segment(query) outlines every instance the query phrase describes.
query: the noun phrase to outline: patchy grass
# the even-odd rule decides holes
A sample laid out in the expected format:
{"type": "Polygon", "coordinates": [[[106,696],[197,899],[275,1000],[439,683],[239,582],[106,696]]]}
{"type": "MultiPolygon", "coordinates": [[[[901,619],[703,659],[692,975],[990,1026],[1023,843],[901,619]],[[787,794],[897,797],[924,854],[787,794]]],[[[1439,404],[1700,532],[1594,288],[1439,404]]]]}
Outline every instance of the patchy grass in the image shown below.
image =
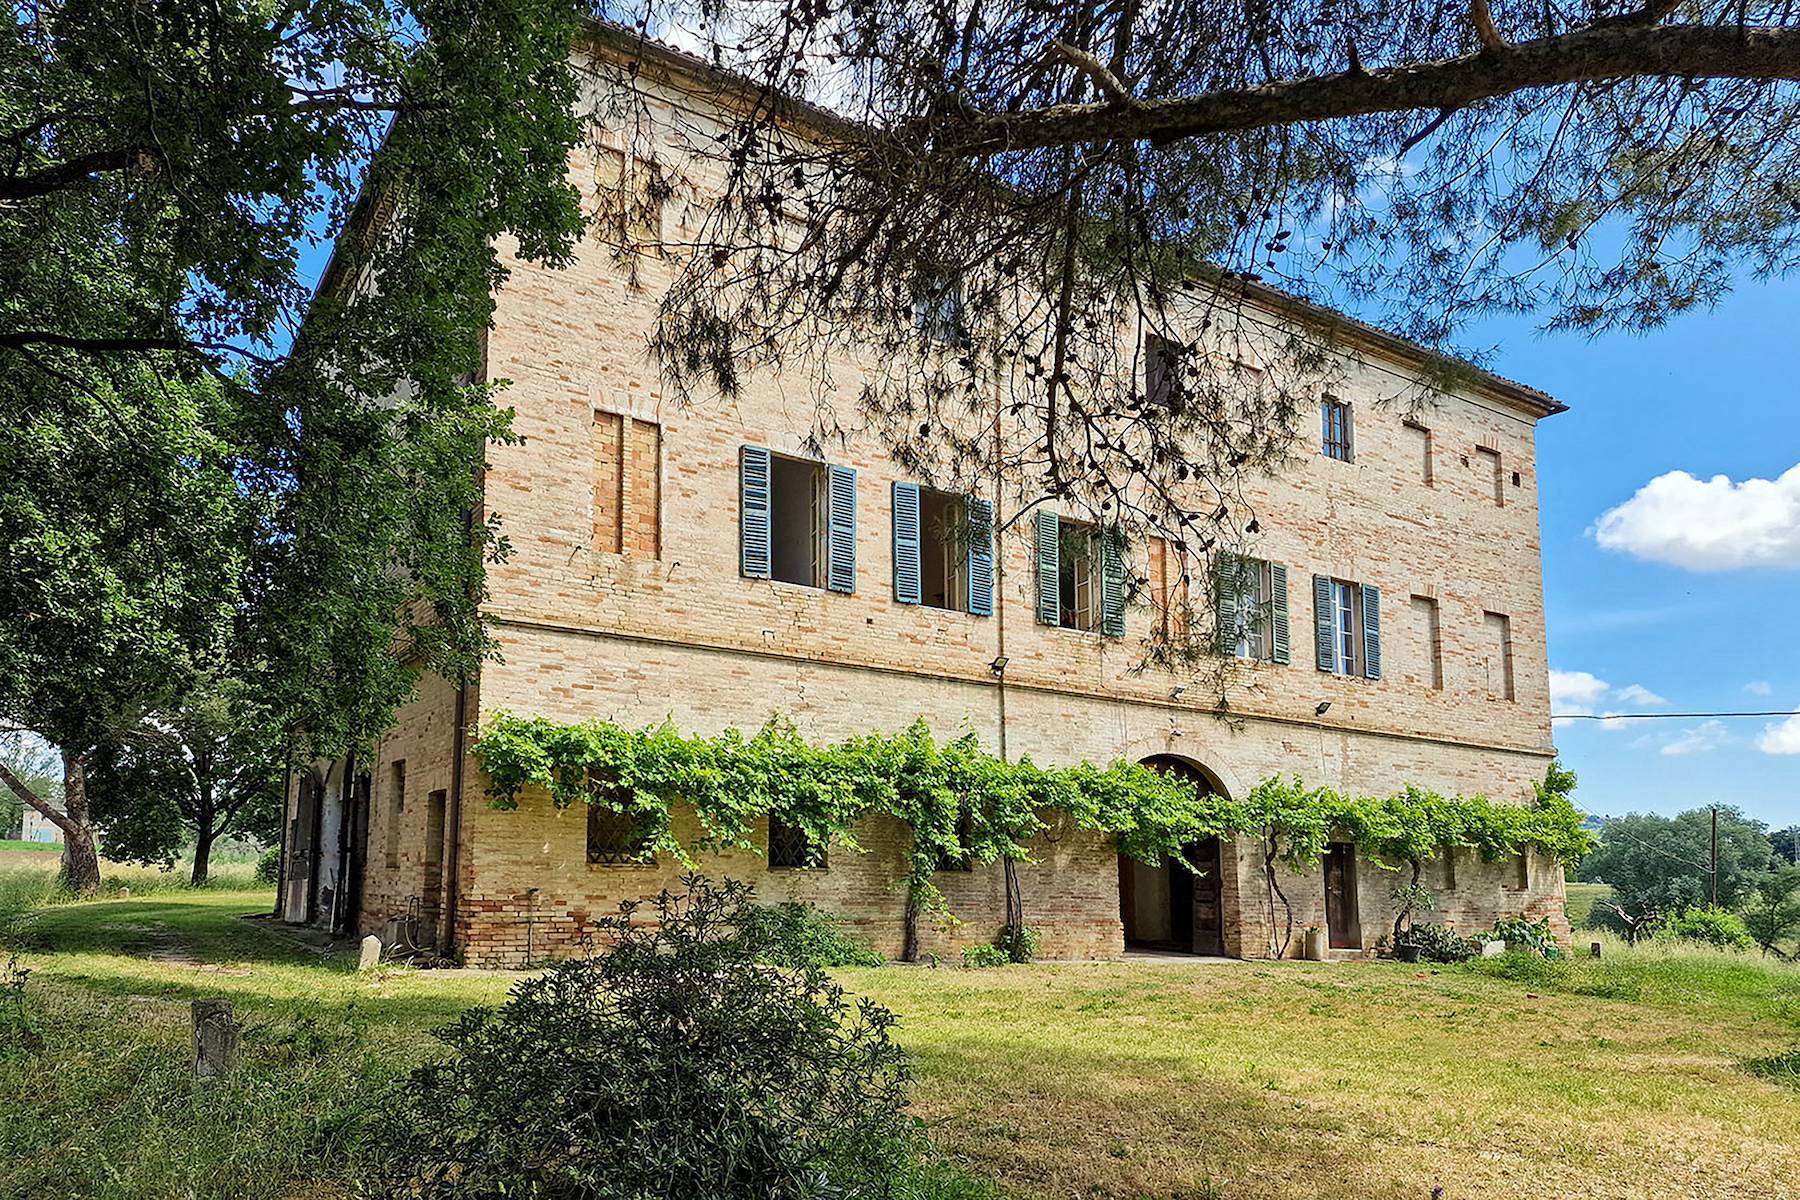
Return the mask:
{"type": "MultiPolygon", "coordinates": [[[[917,1107],[939,1144],[1021,1197],[1426,1197],[1439,1184],[1447,1197],[1699,1197],[1789,1194],[1792,1131],[1800,1126],[1800,1096],[1771,1065],[1800,1053],[1800,970],[1718,951],[1609,945],[1604,958],[1547,964],[1513,957],[1440,970],[1394,964],[1146,963],[1029,966],[983,971],[882,968],[841,971],[846,984],[901,1013],[900,1040],[915,1054],[917,1107]]],[[[491,973],[385,970],[361,976],[242,915],[268,911],[269,892],[175,891],[38,909],[25,924],[28,1016],[46,1043],[38,1054],[0,1052],[0,1110],[25,1118],[0,1122],[0,1195],[26,1197],[330,1197],[348,1191],[378,1113],[373,1091],[434,1051],[430,1032],[468,1004],[498,1002],[512,979],[491,973]],[[230,997],[245,1027],[243,1066],[229,1086],[196,1092],[187,1077],[188,1001],[201,995],[230,997]]]]}
{"type": "Polygon", "coordinates": [[[18,839],[0,839],[0,853],[12,852],[41,853],[60,854],[61,848],[60,844],[18,839]]]}

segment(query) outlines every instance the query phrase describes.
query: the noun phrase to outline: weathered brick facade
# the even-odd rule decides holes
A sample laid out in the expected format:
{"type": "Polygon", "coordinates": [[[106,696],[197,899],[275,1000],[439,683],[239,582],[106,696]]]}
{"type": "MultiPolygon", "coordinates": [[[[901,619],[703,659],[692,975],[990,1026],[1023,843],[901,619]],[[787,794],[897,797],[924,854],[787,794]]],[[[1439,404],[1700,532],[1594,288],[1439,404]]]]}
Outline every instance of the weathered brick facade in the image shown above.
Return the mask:
{"type": "MultiPolygon", "coordinates": [[[[514,263],[488,343],[488,375],[506,381],[522,443],[492,446],[484,491],[515,552],[489,573],[488,615],[502,654],[464,694],[467,724],[499,711],[640,725],[669,719],[685,732],[752,729],[779,713],[820,741],[926,720],[941,737],[974,730],[986,747],[1048,764],[1171,756],[1201,768],[1231,794],[1277,772],[1372,795],[1410,784],[1522,802],[1552,756],[1534,449],[1534,421],[1554,408],[1538,394],[1486,376],[1414,413],[1391,399],[1417,381],[1422,356],[1389,338],[1359,336],[1332,390],[1355,414],[1355,461],[1327,459],[1308,441],[1290,468],[1252,488],[1263,532],[1254,552],[1291,572],[1292,665],[1241,664],[1226,685],[1233,721],[1211,715],[1219,691],[1190,673],[1142,667],[1157,610],[1133,605],[1123,638],[1036,624],[1030,521],[1011,523],[997,538],[992,618],[894,602],[889,484],[908,477],[857,431],[829,457],[858,471],[857,577],[854,595],[740,575],[738,455],[746,443],[800,458],[816,417],[813,394],[762,374],[730,401],[681,406],[665,394],[645,345],[667,264],[651,255],[626,268],[609,247],[593,240],[566,270],[514,263]],[[1311,578],[1315,573],[1380,586],[1385,667],[1379,681],[1314,669],[1311,578]]],[[[589,866],[583,817],[528,793],[515,812],[488,808],[474,761],[454,762],[451,686],[432,680],[375,753],[361,928],[379,929],[425,885],[430,791],[451,797],[440,893],[455,885],[455,943],[475,965],[513,965],[570,948],[598,914],[671,883],[676,866],[589,866]],[[406,763],[396,866],[385,855],[397,761],[406,763]]],[[[1026,914],[1052,957],[1114,957],[1123,949],[1117,855],[1099,837],[1071,830],[1045,841],[1020,873],[1026,914]]],[[[754,854],[723,855],[707,869],[753,879],[764,896],[805,898],[848,918],[884,952],[897,952],[903,930],[902,829],[877,823],[857,832],[864,852],[833,851],[826,870],[772,871],[754,854]]],[[[1508,913],[1548,914],[1564,932],[1561,870],[1549,862],[1480,864],[1469,854],[1430,867],[1441,920],[1472,929],[1508,913]]],[[[1222,857],[1226,952],[1266,956],[1270,910],[1254,846],[1226,846],[1222,857]]],[[[991,939],[1004,918],[999,867],[939,879],[960,925],[927,931],[926,950],[991,939]]],[[[1365,946],[1390,925],[1391,872],[1364,861],[1354,887],[1365,946]]],[[[1282,877],[1300,928],[1325,922],[1323,874],[1282,877]]],[[[1156,584],[1172,573],[1139,545],[1132,568],[1156,584]]],[[[662,118],[688,104],[672,60],[662,118]]],[[[1020,500],[997,480],[990,494],[1004,519],[1020,500]]],[[[578,154],[570,175],[592,191],[595,165],[578,154]]],[[[663,236],[676,241],[692,217],[666,212],[663,236]]],[[[1269,311],[1268,322],[1305,321],[1303,310],[1269,311]]]]}

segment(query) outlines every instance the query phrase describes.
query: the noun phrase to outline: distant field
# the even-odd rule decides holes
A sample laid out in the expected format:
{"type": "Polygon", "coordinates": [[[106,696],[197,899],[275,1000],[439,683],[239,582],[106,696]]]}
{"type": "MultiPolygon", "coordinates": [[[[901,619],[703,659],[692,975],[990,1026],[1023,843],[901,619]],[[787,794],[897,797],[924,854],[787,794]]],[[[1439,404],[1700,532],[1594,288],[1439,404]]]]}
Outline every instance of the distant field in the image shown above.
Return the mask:
{"type": "Polygon", "coordinates": [[[62,845],[55,843],[46,843],[26,840],[12,839],[0,839],[0,852],[13,851],[59,853],[62,845]]]}
{"type": "Polygon", "coordinates": [[[1612,888],[1607,884],[1570,882],[1566,884],[1567,896],[1567,914],[1572,927],[1578,929],[1583,926],[1596,903],[1611,896],[1612,888]]]}
{"type": "MultiPolygon", "coordinates": [[[[915,1056],[915,1108],[941,1146],[1014,1197],[1102,1200],[1426,1200],[1439,1185],[1446,1200],[1791,1197],[1800,1093],[1776,1067],[1800,1049],[1800,968],[1668,943],[1633,949],[1607,938],[1606,956],[1553,963],[1517,956],[1443,969],[1394,963],[1142,962],[1040,965],[983,971],[889,967],[841,971],[844,984],[899,1014],[898,1038],[915,1056]]],[[[45,1040],[40,1052],[0,1058],[0,1193],[23,1200],[322,1200],[354,1189],[375,1087],[437,1050],[430,1033],[466,1005],[499,1001],[516,976],[485,972],[352,971],[342,958],[323,959],[247,914],[268,912],[269,891],[160,893],[41,908],[14,929],[25,950],[27,1014],[45,1040]],[[187,1073],[190,999],[229,996],[244,1024],[243,1063],[233,1087],[196,1094],[187,1073]]]]}

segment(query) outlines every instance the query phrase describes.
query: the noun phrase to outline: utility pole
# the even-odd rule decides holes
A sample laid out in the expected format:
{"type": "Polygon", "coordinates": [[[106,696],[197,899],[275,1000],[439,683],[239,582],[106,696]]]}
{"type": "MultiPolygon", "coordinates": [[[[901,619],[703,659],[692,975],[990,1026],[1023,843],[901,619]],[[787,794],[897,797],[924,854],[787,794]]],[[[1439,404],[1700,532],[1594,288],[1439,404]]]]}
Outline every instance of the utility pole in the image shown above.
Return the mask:
{"type": "Polygon", "coordinates": [[[1718,904],[1718,809],[1715,804],[1711,809],[1710,889],[1710,904],[1716,908],[1718,904]]]}

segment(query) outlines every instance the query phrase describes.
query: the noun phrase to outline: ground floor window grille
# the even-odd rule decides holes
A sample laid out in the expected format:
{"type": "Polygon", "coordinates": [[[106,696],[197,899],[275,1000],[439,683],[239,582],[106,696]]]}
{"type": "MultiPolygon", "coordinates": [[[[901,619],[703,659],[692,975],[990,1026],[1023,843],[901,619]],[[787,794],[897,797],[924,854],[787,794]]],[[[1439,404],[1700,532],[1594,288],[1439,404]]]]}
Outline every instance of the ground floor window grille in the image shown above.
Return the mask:
{"type": "Polygon", "coordinates": [[[627,812],[618,812],[597,804],[590,804],[587,816],[587,860],[589,864],[609,866],[632,865],[644,863],[649,845],[649,835],[638,815],[627,812]]]}

